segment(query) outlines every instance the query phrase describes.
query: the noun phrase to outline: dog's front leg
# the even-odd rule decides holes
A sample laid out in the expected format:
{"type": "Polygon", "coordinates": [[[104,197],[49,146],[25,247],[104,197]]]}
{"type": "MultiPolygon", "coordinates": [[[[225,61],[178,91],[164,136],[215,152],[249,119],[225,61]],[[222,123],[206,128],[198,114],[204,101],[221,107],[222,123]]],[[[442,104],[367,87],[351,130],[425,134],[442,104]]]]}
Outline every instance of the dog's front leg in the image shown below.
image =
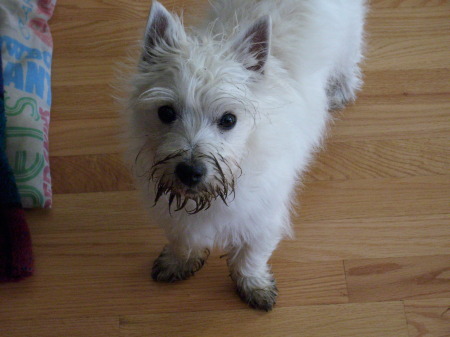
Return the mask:
{"type": "Polygon", "coordinates": [[[164,247],[160,255],[154,262],[151,276],[155,281],[168,282],[173,282],[186,279],[202,268],[209,255],[209,249],[190,249],[185,245],[178,243],[171,243],[164,247]]]}
{"type": "Polygon", "coordinates": [[[235,248],[230,249],[228,253],[228,265],[230,269],[230,276],[236,283],[237,287],[237,291],[242,300],[249,304],[253,308],[270,311],[276,303],[276,297],[278,292],[274,278],[267,263],[273,251],[278,243],[278,240],[272,239],[263,239],[251,244],[247,244],[243,247],[235,248]]]}

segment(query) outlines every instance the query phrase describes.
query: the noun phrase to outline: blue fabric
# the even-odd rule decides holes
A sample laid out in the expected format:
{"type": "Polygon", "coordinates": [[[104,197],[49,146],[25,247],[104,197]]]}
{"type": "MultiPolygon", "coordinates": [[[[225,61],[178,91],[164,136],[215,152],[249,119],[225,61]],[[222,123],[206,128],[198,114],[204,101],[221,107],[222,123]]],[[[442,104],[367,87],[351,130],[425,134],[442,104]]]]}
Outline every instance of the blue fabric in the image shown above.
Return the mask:
{"type": "Polygon", "coordinates": [[[3,208],[12,206],[16,206],[20,204],[20,198],[12,170],[8,163],[8,160],[6,154],[6,118],[4,106],[4,93],[3,84],[2,63],[1,52],[0,55],[0,208],[3,208]]]}

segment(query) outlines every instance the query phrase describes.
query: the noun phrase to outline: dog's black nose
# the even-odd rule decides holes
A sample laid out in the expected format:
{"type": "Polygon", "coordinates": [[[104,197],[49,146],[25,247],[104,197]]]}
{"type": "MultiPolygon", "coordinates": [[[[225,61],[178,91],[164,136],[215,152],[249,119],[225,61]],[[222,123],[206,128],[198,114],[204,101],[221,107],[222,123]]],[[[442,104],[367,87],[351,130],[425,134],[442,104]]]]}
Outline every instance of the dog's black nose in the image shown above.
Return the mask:
{"type": "Polygon", "coordinates": [[[203,164],[197,163],[191,165],[183,162],[177,164],[175,169],[175,173],[182,183],[190,187],[197,185],[202,179],[206,172],[206,168],[203,164]]]}

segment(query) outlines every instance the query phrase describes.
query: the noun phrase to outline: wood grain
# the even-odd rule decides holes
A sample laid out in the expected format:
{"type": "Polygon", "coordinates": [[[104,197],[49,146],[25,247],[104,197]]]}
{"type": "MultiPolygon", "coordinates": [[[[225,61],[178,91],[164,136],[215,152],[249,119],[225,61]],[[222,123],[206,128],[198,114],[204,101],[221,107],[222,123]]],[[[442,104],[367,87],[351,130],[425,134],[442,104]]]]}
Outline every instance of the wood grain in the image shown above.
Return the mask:
{"type": "MultiPolygon", "coordinates": [[[[157,223],[146,214],[121,155],[123,145],[121,109],[113,97],[124,95],[120,88],[129,80],[127,66],[133,68],[135,61],[127,56],[140,54],[137,46],[146,22],[150,2],[137,0],[58,0],[51,26],[54,40],[52,121],[50,131],[50,149],[55,207],[51,210],[31,210],[27,214],[34,244],[36,275],[20,283],[0,284],[0,336],[245,336],[450,337],[449,309],[450,301],[450,149],[450,3],[446,0],[372,0],[367,25],[367,58],[363,65],[365,83],[356,103],[336,114],[323,148],[298,191],[296,214],[292,218],[296,239],[283,241],[270,260],[280,292],[276,310],[268,314],[252,311],[238,299],[221,252],[213,252],[204,269],[189,281],[168,285],[150,281],[150,266],[166,241],[157,223]]],[[[188,23],[196,21],[190,15],[201,15],[208,0],[164,0],[163,4],[179,13],[185,11],[188,23]]]]}
{"type": "Polygon", "coordinates": [[[76,193],[118,191],[134,190],[134,185],[129,170],[124,163],[122,156],[115,154],[101,154],[99,155],[71,156],[59,157],[51,157],[50,162],[52,173],[52,185],[53,193],[57,194],[68,193],[76,193]]]}
{"type": "Polygon", "coordinates": [[[431,214],[433,215],[413,216],[376,217],[334,220],[306,221],[298,220],[296,228],[296,240],[283,242],[278,253],[288,258],[296,258],[306,261],[327,261],[341,259],[384,258],[410,256],[428,256],[449,253],[450,232],[449,228],[450,218],[449,214],[431,214]]]}
{"type": "Polygon", "coordinates": [[[113,105],[114,99],[111,90],[111,82],[105,79],[105,83],[99,84],[81,84],[76,86],[72,84],[58,85],[53,85],[53,105],[60,106],[57,113],[52,119],[52,121],[86,119],[96,119],[116,117],[120,109],[113,105]]]}
{"type": "MultiPolygon", "coordinates": [[[[139,18],[145,21],[148,15],[150,4],[148,1],[133,0],[85,0],[75,3],[69,0],[62,0],[58,3],[57,12],[60,18],[70,21],[77,21],[82,20],[91,22],[97,20],[102,20],[111,21],[109,20],[119,21],[123,20],[129,23],[139,18]],[[78,15],[81,9],[85,14],[82,18],[78,15]]],[[[183,8],[183,12],[190,14],[188,16],[198,14],[203,8],[207,7],[207,2],[195,0],[161,0],[160,2],[169,9],[176,12],[181,13],[181,8],[183,8]]]]}
{"type": "Polygon", "coordinates": [[[339,337],[408,337],[405,327],[405,320],[401,303],[385,303],[383,304],[356,304],[301,307],[280,309],[268,315],[246,310],[241,310],[234,312],[211,311],[206,313],[192,312],[182,316],[176,314],[138,315],[121,317],[120,326],[123,337],[141,336],[150,331],[159,336],[214,336],[218,333],[222,336],[297,336],[320,337],[328,336],[339,337]],[[192,325],[196,329],[189,329],[192,325]]]}
{"type": "Polygon", "coordinates": [[[364,99],[360,100],[358,106],[353,106],[347,109],[340,120],[331,128],[330,137],[333,141],[378,140],[393,139],[410,139],[416,137],[422,138],[427,137],[431,134],[435,137],[444,137],[448,136],[449,124],[450,104],[446,95],[433,96],[419,103],[414,99],[406,102],[400,103],[395,98],[386,101],[379,98],[379,104],[374,104],[374,99],[369,100],[367,104],[364,99]]]}
{"type": "Polygon", "coordinates": [[[50,143],[50,149],[52,156],[59,156],[101,154],[117,153],[119,149],[120,135],[120,129],[118,119],[114,118],[110,119],[90,119],[62,121],[54,121],[50,130],[50,139],[60,139],[56,142],[50,143]]]}
{"type": "Polygon", "coordinates": [[[423,176],[446,175],[450,166],[450,137],[440,138],[423,138],[387,140],[334,142],[330,139],[325,149],[318,156],[310,171],[306,174],[305,183],[312,181],[375,179],[384,178],[399,178],[415,176],[423,176]]]}
{"type": "Polygon", "coordinates": [[[101,337],[120,337],[119,319],[114,317],[93,318],[87,317],[77,317],[79,318],[61,319],[44,318],[38,320],[34,319],[14,320],[3,322],[0,328],[0,332],[2,336],[41,337],[61,337],[61,331],[66,331],[65,336],[76,337],[96,336],[101,337]]]}
{"type": "Polygon", "coordinates": [[[450,255],[408,258],[404,257],[399,258],[379,259],[349,260],[344,262],[345,267],[349,298],[350,302],[362,302],[385,301],[407,299],[450,298],[450,255]]]}
{"type": "Polygon", "coordinates": [[[405,301],[405,311],[408,324],[409,334],[410,337],[446,337],[450,335],[450,298],[445,299],[422,300],[410,301],[405,301]]]}
{"type": "Polygon", "coordinates": [[[63,194],[54,196],[54,205],[52,210],[30,210],[27,215],[31,223],[35,224],[32,228],[33,233],[40,234],[52,234],[61,232],[92,231],[98,231],[112,229],[124,229],[132,231],[136,228],[146,228],[150,229],[152,225],[157,225],[149,219],[140,202],[139,194],[135,191],[123,191],[119,192],[106,192],[75,194],[63,194]]]}
{"type": "MultiPolygon", "coordinates": [[[[97,231],[33,235],[35,249],[37,273],[32,279],[0,289],[0,297],[9,303],[8,307],[0,306],[0,320],[24,320],[30,317],[37,319],[46,318],[53,312],[60,318],[67,318],[83,316],[94,317],[100,315],[108,317],[119,315],[154,314],[175,312],[186,313],[193,311],[213,311],[219,308],[224,311],[247,310],[247,306],[235,295],[235,286],[229,277],[225,259],[220,259],[218,253],[211,256],[206,266],[194,277],[187,281],[173,284],[161,284],[150,280],[150,264],[158,255],[163,245],[162,235],[147,229],[134,229],[133,231],[123,230],[97,231]]],[[[279,287],[287,290],[281,292],[278,303],[279,308],[319,304],[348,303],[343,267],[341,261],[316,263],[303,263],[278,260],[279,265],[286,268],[274,268],[277,274],[279,287]],[[292,282],[296,282],[293,287],[288,287],[292,282]]]]}
{"type": "Polygon", "coordinates": [[[312,182],[305,186],[299,196],[301,208],[300,218],[304,221],[331,219],[353,219],[358,218],[363,219],[382,216],[412,216],[447,213],[448,207],[448,195],[450,188],[450,181],[449,176],[433,176],[433,178],[417,176],[419,177],[391,178],[371,180],[367,179],[343,181],[318,181],[312,182]]]}

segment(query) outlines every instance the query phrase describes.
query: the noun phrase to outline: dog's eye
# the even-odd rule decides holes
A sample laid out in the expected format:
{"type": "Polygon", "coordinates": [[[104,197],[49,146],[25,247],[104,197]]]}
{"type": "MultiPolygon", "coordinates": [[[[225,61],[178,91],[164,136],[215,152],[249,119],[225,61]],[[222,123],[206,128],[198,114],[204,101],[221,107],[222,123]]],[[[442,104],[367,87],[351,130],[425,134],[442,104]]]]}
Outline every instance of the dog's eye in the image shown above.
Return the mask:
{"type": "Polygon", "coordinates": [[[158,110],[158,115],[161,121],[166,124],[169,124],[175,121],[177,117],[175,110],[170,106],[166,105],[167,106],[161,106],[158,110]]]}
{"type": "Polygon", "coordinates": [[[218,123],[219,127],[223,130],[228,130],[232,129],[235,125],[237,121],[237,117],[234,114],[230,113],[225,113],[221,118],[218,123]]]}

